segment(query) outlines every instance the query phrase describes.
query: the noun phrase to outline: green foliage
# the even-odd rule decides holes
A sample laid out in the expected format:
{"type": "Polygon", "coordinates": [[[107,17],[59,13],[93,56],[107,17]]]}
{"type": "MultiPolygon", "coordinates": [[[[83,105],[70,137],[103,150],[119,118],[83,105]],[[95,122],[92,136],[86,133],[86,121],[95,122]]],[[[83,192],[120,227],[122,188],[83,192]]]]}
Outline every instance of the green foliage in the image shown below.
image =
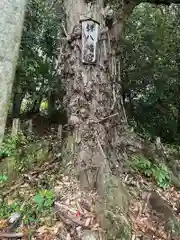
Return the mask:
{"type": "Polygon", "coordinates": [[[34,102],[38,99],[41,103],[41,99],[50,97],[53,93],[54,99],[54,104],[57,99],[61,98],[64,93],[64,89],[62,86],[59,74],[56,70],[57,61],[58,57],[58,52],[57,48],[59,39],[62,33],[60,26],[61,26],[62,17],[63,13],[56,13],[56,6],[59,10],[62,2],[58,1],[52,4],[50,2],[42,0],[30,0],[27,4],[22,37],[21,42],[20,50],[16,72],[14,84],[13,91],[12,105],[15,105],[17,101],[14,96],[20,92],[21,96],[20,102],[24,101],[27,103],[20,108],[26,112],[30,111],[33,107],[34,102]]]}
{"type": "Polygon", "coordinates": [[[4,218],[5,219],[9,217],[11,213],[18,212],[23,216],[23,222],[25,225],[28,224],[39,224],[43,222],[43,218],[52,214],[52,207],[54,196],[52,191],[48,190],[40,190],[33,196],[29,199],[25,201],[18,199],[16,199],[10,203],[8,203],[8,200],[1,200],[0,203],[0,219],[4,218]]]}
{"type": "Polygon", "coordinates": [[[10,215],[11,213],[15,212],[19,212],[20,210],[20,204],[17,203],[19,202],[14,201],[13,203],[9,204],[7,203],[9,202],[1,200],[0,203],[0,218],[3,219],[1,218],[7,219],[10,215]]]}
{"type": "Polygon", "coordinates": [[[151,162],[142,155],[138,156],[134,155],[133,157],[132,155],[132,160],[131,164],[134,169],[139,170],[139,171],[144,173],[146,176],[150,177],[152,173],[151,168],[152,165],[151,162]]]}
{"type": "Polygon", "coordinates": [[[4,140],[0,147],[0,158],[11,157],[9,156],[16,155],[16,154],[18,150],[16,149],[20,146],[23,146],[27,144],[28,144],[28,140],[21,132],[16,136],[6,135],[4,140]]]}
{"type": "Polygon", "coordinates": [[[167,168],[164,164],[160,164],[159,166],[153,166],[152,171],[152,175],[157,183],[159,187],[163,188],[167,188],[170,184],[171,180],[170,175],[167,168]]]}
{"type": "Polygon", "coordinates": [[[48,108],[48,104],[47,100],[43,100],[40,105],[40,110],[43,111],[47,110],[48,108]]]}
{"type": "Polygon", "coordinates": [[[8,176],[6,175],[0,175],[0,187],[2,183],[3,184],[8,180],[8,176]]]}
{"type": "Polygon", "coordinates": [[[130,166],[137,171],[138,171],[143,174],[147,177],[151,177],[154,179],[158,186],[165,189],[166,188],[169,186],[171,181],[169,172],[167,168],[164,164],[158,164],[160,165],[153,164],[150,160],[146,159],[143,155],[133,155],[130,162],[130,166]]]}
{"type": "Polygon", "coordinates": [[[179,143],[180,137],[180,83],[180,67],[179,54],[180,26],[179,22],[180,16],[180,7],[173,5],[169,7],[165,6],[155,6],[151,4],[140,4],[133,12],[129,19],[124,31],[124,40],[122,43],[122,52],[120,57],[121,61],[121,71],[123,82],[123,87],[126,110],[131,124],[137,132],[142,133],[142,131],[152,139],[156,136],[160,136],[163,141],[167,143],[179,143]]]}
{"type": "Polygon", "coordinates": [[[36,91],[36,87],[38,87],[39,83],[43,83],[48,77],[52,77],[53,65],[53,58],[56,57],[56,41],[58,33],[58,29],[57,26],[59,19],[54,13],[54,9],[51,9],[47,2],[42,0],[30,0],[27,7],[27,11],[25,17],[20,53],[19,62],[16,74],[16,81],[20,82],[21,86],[29,91],[36,91]]]}
{"type": "Polygon", "coordinates": [[[52,205],[53,201],[53,193],[51,191],[47,190],[40,190],[37,195],[35,195],[33,200],[35,200],[33,201],[37,204],[37,208],[40,210],[44,208],[49,207],[52,205]]]}
{"type": "Polygon", "coordinates": [[[12,155],[16,149],[16,145],[17,139],[16,137],[8,137],[10,136],[6,137],[3,143],[1,144],[0,149],[0,157],[8,157],[12,155]]]}
{"type": "Polygon", "coordinates": [[[0,176],[7,175],[8,177],[8,182],[12,180],[15,180],[20,174],[25,172],[33,168],[37,165],[41,165],[44,161],[46,161],[49,153],[48,151],[49,147],[49,143],[45,140],[39,140],[34,137],[30,136],[26,136],[24,135],[20,132],[17,136],[6,135],[4,141],[1,146],[0,149],[0,156],[2,160],[1,162],[0,160],[0,176]]]}

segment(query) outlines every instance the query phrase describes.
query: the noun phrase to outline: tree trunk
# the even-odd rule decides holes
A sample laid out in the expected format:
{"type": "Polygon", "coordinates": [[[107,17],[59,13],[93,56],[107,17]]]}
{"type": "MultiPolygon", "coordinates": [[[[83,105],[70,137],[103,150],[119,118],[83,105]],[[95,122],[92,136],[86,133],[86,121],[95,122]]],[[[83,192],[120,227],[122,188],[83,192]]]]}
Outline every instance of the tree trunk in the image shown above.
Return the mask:
{"type": "Polygon", "coordinates": [[[31,110],[28,112],[31,113],[32,116],[39,113],[40,111],[40,107],[43,97],[43,96],[40,92],[39,95],[36,96],[33,103],[31,110]]]}
{"type": "Polygon", "coordinates": [[[55,111],[56,110],[55,105],[55,93],[50,89],[49,88],[48,95],[48,116],[51,117],[55,111]]]}
{"type": "Polygon", "coordinates": [[[19,86],[15,88],[17,89],[15,90],[13,98],[12,115],[13,118],[19,118],[20,116],[21,108],[21,104],[23,99],[25,95],[25,91],[24,93],[20,86],[19,86]]]}
{"type": "Polygon", "coordinates": [[[116,48],[119,35],[121,33],[124,21],[132,10],[133,6],[130,4],[121,8],[121,18],[117,25],[110,29],[105,30],[105,19],[103,14],[104,6],[103,0],[97,0],[92,3],[87,4],[84,0],[65,0],[65,7],[67,19],[67,28],[69,43],[64,49],[67,50],[61,56],[61,66],[66,59],[64,71],[64,80],[66,84],[67,92],[65,100],[68,110],[68,123],[71,130],[64,144],[63,152],[65,160],[70,160],[74,162],[76,173],[82,186],[90,190],[96,189],[101,197],[101,201],[97,205],[97,209],[102,225],[107,231],[104,239],[130,239],[130,235],[129,225],[126,219],[120,216],[125,215],[127,208],[128,195],[125,191],[118,178],[112,175],[111,166],[117,165],[117,160],[123,160],[123,154],[118,150],[123,138],[122,133],[126,131],[127,124],[122,105],[120,90],[120,80],[119,63],[116,62],[116,48]],[[81,49],[82,51],[81,38],[82,30],[79,21],[83,19],[91,18],[100,23],[101,33],[99,37],[97,52],[97,61],[95,65],[83,64],[81,61],[81,49]]]}
{"type": "Polygon", "coordinates": [[[12,115],[13,119],[12,128],[12,135],[16,136],[18,133],[18,132],[20,125],[20,121],[19,117],[20,119],[21,104],[23,99],[25,95],[25,92],[23,92],[20,86],[16,86],[16,88],[14,94],[13,100],[12,115]]]}
{"type": "Polygon", "coordinates": [[[0,55],[0,110],[1,108],[0,115],[0,143],[2,142],[4,135],[5,128],[7,115],[10,96],[11,94],[14,77],[19,49],[22,30],[24,15],[26,0],[1,0],[0,5],[0,50],[1,48],[0,55]]]}
{"type": "Polygon", "coordinates": [[[19,118],[13,118],[12,127],[11,135],[13,136],[17,136],[18,134],[18,132],[20,128],[20,122],[19,118]]]}

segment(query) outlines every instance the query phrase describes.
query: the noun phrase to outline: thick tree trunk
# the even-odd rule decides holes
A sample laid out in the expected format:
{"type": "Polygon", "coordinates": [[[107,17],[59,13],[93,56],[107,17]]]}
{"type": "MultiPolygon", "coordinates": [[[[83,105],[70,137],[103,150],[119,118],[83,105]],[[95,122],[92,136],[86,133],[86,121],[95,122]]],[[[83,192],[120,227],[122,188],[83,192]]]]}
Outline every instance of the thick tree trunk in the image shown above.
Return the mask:
{"type": "Polygon", "coordinates": [[[75,166],[76,172],[82,186],[91,189],[96,189],[101,197],[101,201],[97,209],[103,226],[108,229],[105,239],[130,239],[129,225],[125,218],[121,218],[121,214],[125,214],[127,205],[127,195],[118,179],[112,175],[110,167],[117,164],[117,159],[122,160],[123,156],[118,147],[122,138],[121,134],[125,131],[127,124],[122,105],[120,90],[120,76],[119,65],[116,61],[116,49],[118,36],[121,32],[124,21],[133,7],[130,5],[121,7],[121,18],[117,27],[105,32],[105,20],[103,14],[104,4],[103,0],[98,0],[94,1],[90,4],[85,3],[85,0],[65,0],[65,7],[67,19],[67,29],[69,42],[65,49],[66,51],[61,56],[61,60],[60,65],[62,65],[66,59],[64,71],[64,76],[67,89],[66,102],[68,110],[69,126],[71,130],[64,144],[64,159],[73,161],[75,166]],[[87,18],[91,18],[100,23],[101,33],[99,37],[97,55],[97,62],[93,65],[83,64],[81,61],[81,52],[82,48],[81,41],[81,34],[82,30],[79,21],[87,18]],[[115,220],[112,226],[112,219],[115,220]]]}
{"type": "Polygon", "coordinates": [[[0,112],[0,143],[2,142],[4,134],[8,109],[9,101],[12,89],[12,85],[14,77],[19,49],[20,42],[22,30],[26,0],[1,0],[0,3],[0,50],[1,48],[0,55],[0,112]]]}

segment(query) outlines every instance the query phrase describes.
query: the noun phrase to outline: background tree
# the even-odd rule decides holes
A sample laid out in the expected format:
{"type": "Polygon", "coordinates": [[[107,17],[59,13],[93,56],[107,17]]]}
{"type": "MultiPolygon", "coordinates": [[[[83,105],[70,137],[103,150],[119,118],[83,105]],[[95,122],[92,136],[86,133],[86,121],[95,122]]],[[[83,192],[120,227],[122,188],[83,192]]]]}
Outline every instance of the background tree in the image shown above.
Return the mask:
{"type": "MultiPolygon", "coordinates": [[[[56,70],[57,60],[57,45],[58,41],[57,39],[61,34],[61,30],[59,27],[60,19],[55,10],[56,6],[47,1],[37,0],[32,0],[28,2],[26,11],[23,31],[20,49],[20,54],[13,87],[12,106],[9,110],[9,124],[13,118],[15,122],[19,118],[28,120],[40,112],[40,106],[43,99],[46,99],[48,110],[47,117],[53,121],[58,122],[59,114],[57,111],[58,108],[61,113],[62,105],[62,97],[64,93],[64,89],[61,83],[61,79],[56,70]],[[22,102],[26,103],[25,108],[22,106],[22,102]]],[[[46,122],[48,119],[44,119],[46,122]]]]}
{"type": "Polygon", "coordinates": [[[0,46],[1,50],[0,59],[0,98],[0,143],[1,143],[3,139],[6,121],[7,115],[8,110],[9,98],[11,94],[12,86],[14,78],[14,74],[16,69],[16,64],[18,55],[21,36],[26,1],[22,0],[10,1],[2,0],[0,8],[0,46]]]}
{"type": "Polygon", "coordinates": [[[129,120],[139,132],[145,131],[152,138],[159,136],[165,141],[170,143],[174,142],[178,142],[179,134],[178,126],[179,119],[178,114],[179,110],[179,76],[178,63],[179,47],[177,43],[179,40],[179,7],[174,5],[168,8],[163,6],[159,7],[147,4],[144,4],[137,7],[131,16],[125,29],[125,35],[123,43],[123,51],[121,56],[121,60],[123,84],[123,92],[124,100],[129,120]],[[135,119],[135,125],[132,123],[135,119]]]}

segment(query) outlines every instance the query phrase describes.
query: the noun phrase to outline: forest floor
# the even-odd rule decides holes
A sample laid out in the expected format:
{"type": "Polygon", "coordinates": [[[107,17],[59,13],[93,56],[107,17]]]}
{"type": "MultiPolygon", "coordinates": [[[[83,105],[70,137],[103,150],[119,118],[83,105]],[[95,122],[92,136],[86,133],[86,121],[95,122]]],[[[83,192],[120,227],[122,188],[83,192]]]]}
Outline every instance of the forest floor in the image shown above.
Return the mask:
{"type": "MultiPolygon", "coordinates": [[[[167,219],[162,219],[162,215],[166,215],[162,211],[166,212],[166,207],[162,206],[167,203],[167,205],[175,216],[178,222],[180,218],[179,211],[179,206],[180,192],[176,190],[173,186],[170,186],[165,190],[157,187],[154,182],[150,181],[150,179],[147,179],[142,176],[138,175],[134,175],[132,178],[132,182],[129,182],[128,185],[131,184],[130,189],[131,189],[131,193],[134,197],[129,210],[129,215],[132,223],[133,235],[133,239],[141,240],[139,239],[148,240],[152,239],[159,240],[168,239],[169,231],[166,230],[165,226],[167,219]],[[159,194],[160,198],[156,199],[154,205],[150,207],[148,203],[149,195],[155,190],[159,194]],[[138,186],[139,191],[134,193],[133,189],[133,185],[137,187],[138,186]]],[[[180,239],[180,235],[175,237],[169,239],[179,240],[180,239]]]]}
{"type": "MultiPolygon", "coordinates": [[[[62,167],[58,160],[49,160],[22,175],[18,180],[10,182],[8,186],[0,188],[1,203],[0,214],[0,239],[29,239],[29,235],[33,239],[42,240],[65,239],[65,240],[78,239],[88,231],[93,229],[101,236],[103,229],[101,229],[94,209],[94,204],[96,200],[96,192],[84,192],[80,190],[78,181],[69,176],[64,176],[63,170],[67,166],[62,167]]],[[[157,187],[154,181],[135,172],[125,176],[123,182],[128,189],[133,199],[130,204],[129,213],[129,218],[131,221],[133,233],[132,234],[132,240],[149,240],[153,239],[158,240],[163,240],[168,239],[168,232],[164,230],[165,221],[162,221],[158,215],[149,208],[148,201],[149,192],[155,190],[166,200],[175,216],[180,220],[180,216],[178,213],[180,194],[173,186],[169,186],[166,190],[157,187]]],[[[175,239],[180,239],[180,237],[175,239]]]]}

